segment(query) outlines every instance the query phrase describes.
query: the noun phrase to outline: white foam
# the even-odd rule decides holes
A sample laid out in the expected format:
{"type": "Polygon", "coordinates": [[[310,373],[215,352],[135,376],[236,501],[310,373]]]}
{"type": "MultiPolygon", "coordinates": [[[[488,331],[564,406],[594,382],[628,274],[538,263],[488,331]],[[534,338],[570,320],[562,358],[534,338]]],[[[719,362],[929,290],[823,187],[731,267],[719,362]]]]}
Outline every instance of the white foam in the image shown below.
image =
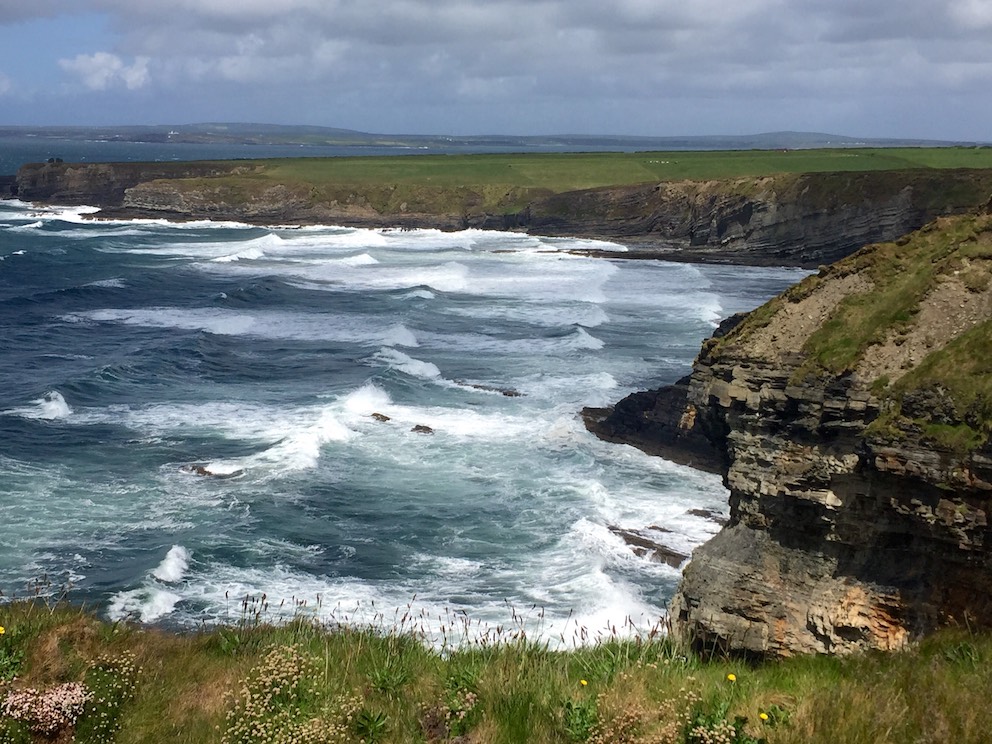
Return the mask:
{"type": "Polygon", "coordinates": [[[605,344],[603,341],[591,335],[582,328],[577,328],[572,341],[573,348],[580,349],[598,350],[603,348],[605,344]]]}
{"type": "Polygon", "coordinates": [[[162,561],[152,572],[153,577],[165,583],[175,583],[181,581],[186,574],[191,556],[188,550],[182,546],[178,545],[174,545],[170,549],[165,557],[162,561]]]}
{"type": "Polygon", "coordinates": [[[396,324],[385,331],[382,337],[382,343],[388,346],[418,347],[419,343],[414,333],[402,324],[396,324]]]}
{"type": "Polygon", "coordinates": [[[54,390],[47,393],[41,398],[30,401],[32,405],[28,407],[17,408],[6,411],[7,413],[31,419],[56,420],[65,419],[71,416],[73,412],[60,392],[54,390]]]}
{"type": "Polygon", "coordinates": [[[443,309],[446,314],[469,318],[492,319],[525,323],[542,327],[555,327],[577,325],[589,328],[600,326],[610,321],[610,317],[600,304],[588,303],[566,303],[558,304],[531,302],[533,303],[486,303],[475,306],[450,306],[443,309]]]}
{"type": "Polygon", "coordinates": [[[357,344],[364,346],[392,345],[417,347],[420,339],[409,329],[400,323],[389,323],[389,317],[354,314],[334,315],[330,314],[256,310],[247,313],[221,307],[189,308],[163,307],[150,307],[137,309],[104,308],[61,316],[67,322],[93,321],[118,323],[155,328],[172,328],[186,330],[198,330],[218,335],[309,341],[332,341],[357,344]]]}
{"type": "Polygon", "coordinates": [[[341,401],[346,412],[359,416],[368,416],[389,406],[392,402],[388,393],[372,383],[367,383],[358,389],[346,395],[341,401]]]}
{"type": "Polygon", "coordinates": [[[110,619],[114,621],[135,618],[142,622],[153,622],[172,613],[182,597],[174,592],[152,587],[143,588],[116,593],[110,600],[107,611],[110,619]]]}
{"type": "Polygon", "coordinates": [[[121,278],[111,278],[109,279],[93,281],[83,286],[103,288],[123,288],[126,286],[124,280],[121,278]]]}
{"type": "Polygon", "coordinates": [[[280,426],[274,424],[269,427],[271,433],[284,433],[283,437],[275,444],[256,454],[234,460],[221,460],[208,463],[205,468],[208,472],[222,474],[261,468],[275,475],[294,471],[314,469],[318,464],[323,446],[332,442],[348,442],[355,434],[340,421],[335,410],[329,406],[319,410],[314,418],[312,413],[304,414],[309,420],[284,423],[280,426]]]}
{"type": "Polygon", "coordinates": [[[214,262],[223,263],[245,260],[256,260],[265,257],[265,253],[263,248],[258,246],[254,246],[232,254],[220,256],[212,259],[214,262]]]}
{"type": "Polygon", "coordinates": [[[415,377],[427,379],[436,379],[441,377],[440,369],[435,364],[413,358],[395,349],[389,348],[383,348],[374,355],[374,359],[385,364],[393,369],[415,377]]]}
{"type": "Polygon", "coordinates": [[[342,259],[342,263],[346,265],[355,267],[376,265],[380,263],[377,259],[367,253],[363,253],[358,255],[353,256],[342,259]]]}

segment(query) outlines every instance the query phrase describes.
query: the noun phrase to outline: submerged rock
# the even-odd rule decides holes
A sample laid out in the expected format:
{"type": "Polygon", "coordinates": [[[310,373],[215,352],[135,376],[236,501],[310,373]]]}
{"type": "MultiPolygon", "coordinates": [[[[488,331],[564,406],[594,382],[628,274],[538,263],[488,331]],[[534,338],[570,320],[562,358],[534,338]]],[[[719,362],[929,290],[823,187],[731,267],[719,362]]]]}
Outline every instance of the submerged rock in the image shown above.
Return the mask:
{"type": "Polygon", "coordinates": [[[659,541],[662,534],[668,531],[663,528],[652,526],[641,530],[624,528],[614,525],[608,525],[608,529],[623,540],[631,548],[635,555],[645,558],[654,562],[663,563],[678,569],[689,556],[665,545],[659,541]]]}

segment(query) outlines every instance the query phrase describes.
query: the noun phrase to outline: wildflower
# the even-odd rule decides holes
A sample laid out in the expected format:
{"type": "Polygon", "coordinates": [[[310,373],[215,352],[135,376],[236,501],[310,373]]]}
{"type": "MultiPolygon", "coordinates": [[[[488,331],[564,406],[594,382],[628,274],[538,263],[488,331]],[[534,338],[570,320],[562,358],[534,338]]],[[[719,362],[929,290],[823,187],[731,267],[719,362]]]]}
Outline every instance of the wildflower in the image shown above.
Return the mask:
{"type": "Polygon", "coordinates": [[[587,680],[583,679],[579,679],[581,680],[579,681],[581,686],[587,686],[588,684],[587,680]]]}
{"type": "Polygon", "coordinates": [[[759,717],[763,722],[767,722],[769,719],[769,715],[765,712],[759,712],[759,717]]]}
{"type": "Polygon", "coordinates": [[[735,682],[736,680],[736,675],[732,673],[729,673],[726,678],[728,682],[735,682]]]}
{"type": "Polygon", "coordinates": [[[0,635],[6,634],[5,633],[6,631],[4,627],[2,626],[0,626],[0,635]]]}

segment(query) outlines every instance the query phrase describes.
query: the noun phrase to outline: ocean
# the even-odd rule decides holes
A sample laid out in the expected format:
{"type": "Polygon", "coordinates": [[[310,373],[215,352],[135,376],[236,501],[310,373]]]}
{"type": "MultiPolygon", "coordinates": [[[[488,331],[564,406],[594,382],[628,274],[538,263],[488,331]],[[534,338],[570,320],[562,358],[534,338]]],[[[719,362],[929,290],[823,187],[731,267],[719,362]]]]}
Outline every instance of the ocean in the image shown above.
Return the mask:
{"type": "Polygon", "coordinates": [[[250,226],[231,222],[93,221],[86,207],[61,208],[0,201],[0,588],[5,598],[67,592],[108,617],[186,627],[239,620],[246,600],[272,621],[307,612],[330,622],[381,624],[412,617],[427,635],[450,632],[453,617],[467,635],[524,622],[529,633],[558,643],[647,629],[660,621],[680,575],[677,568],[636,555],[613,528],[648,531],[663,544],[686,554],[720,528],[705,512],[727,513],[727,494],[718,478],[593,437],[579,419],[581,407],[607,405],[636,390],[671,382],[687,372],[701,342],[727,314],[752,308],[798,280],[806,271],[624,260],[620,244],[494,232],[250,226]],[[615,252],[616,258],[582,258],[567,251],[588,246],[615,252]]]}

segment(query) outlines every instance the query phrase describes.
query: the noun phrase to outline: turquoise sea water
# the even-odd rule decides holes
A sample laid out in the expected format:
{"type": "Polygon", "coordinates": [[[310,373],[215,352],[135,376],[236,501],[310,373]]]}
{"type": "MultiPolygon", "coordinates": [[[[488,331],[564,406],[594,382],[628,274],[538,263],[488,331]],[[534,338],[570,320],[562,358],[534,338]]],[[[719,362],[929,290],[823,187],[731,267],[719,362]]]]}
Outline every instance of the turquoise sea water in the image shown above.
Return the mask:
{"type": "Polygon", "coordinates": [[[271,617],[291,616],[300,603],[324,617],[363,622],[409,606],[431,627],[457,612],[482,628],[509,621],[510,608],[544,608],[540,632],[555,636],[658,621],[678,579],[678,570],[637,556],[608,528],[655,529],[660,541],[686,553],[718,528],[692,509],[727,510],[720,479],[596,439],[585,431],[577,414],[583,406],[603,406],[634,390],[672,381],[686,373],[702,340],[726,314],[754,306],[802,277],[803,271],[584,258],[563,252],[589,243],[505,233],[254,227],[234,223],[98,222],[85,219],[86,208],[39,208],[18,202],[0,202],[0,591],[15,596],[44,575],[114,617],[183,624],[237,619],[241,597],[265,595],[271,617]]]}

